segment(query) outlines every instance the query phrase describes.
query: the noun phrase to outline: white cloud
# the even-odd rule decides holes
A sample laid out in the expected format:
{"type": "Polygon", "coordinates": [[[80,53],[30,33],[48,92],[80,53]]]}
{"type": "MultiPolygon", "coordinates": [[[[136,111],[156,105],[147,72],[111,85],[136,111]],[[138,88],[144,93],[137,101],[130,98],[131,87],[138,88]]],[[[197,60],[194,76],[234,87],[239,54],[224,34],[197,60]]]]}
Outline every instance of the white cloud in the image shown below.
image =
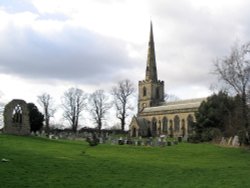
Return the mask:
{"type": "Polygon", "coordinates": [[[177,1],[165,0],[152,1],[148,0],[71,0],[27,0],[13,1],[3,0],[0,4],[0,78],[1,89],[5,94],[5,99],[20,98],[35,100],[37,94],[43,91],[52,92],[56,97],[66,88],[71,85],[76,85],[85,90],[103,89],[108,88],[120,79],[131,78],[136,85],[138,80],[144,79],[150,19],[153,20],[159,80],[164,80],[168,92],[182,98],[199,97],[210,94],[209,87],[215,78],[210,73],[214,58],[226,56],[230,51],[230,46],[237,40],[244,42],[249,41],[250,25],[249,1],[243,0],[232,0],[228,1],[222,0],[181,0],[177,1]],[[17,85],[16,89],[8,86],[17,85]],[[21,92],[15,92],[17,88],[21,92]]]}

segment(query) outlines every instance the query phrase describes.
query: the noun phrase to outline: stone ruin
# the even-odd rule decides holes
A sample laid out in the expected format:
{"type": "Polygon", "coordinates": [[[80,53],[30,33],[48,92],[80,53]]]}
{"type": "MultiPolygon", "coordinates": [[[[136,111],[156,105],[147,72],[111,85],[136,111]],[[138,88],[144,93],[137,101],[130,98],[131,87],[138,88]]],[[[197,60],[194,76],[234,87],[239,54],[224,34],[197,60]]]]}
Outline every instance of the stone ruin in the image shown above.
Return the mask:
{"type": "Polygon", "coordinates": [[[8,134],[23,135],[28,135],[31,133],[30,132],[29,111],[27,105],[27,103],[23,100],[18,99],[14,99],[5,106],[4,113],[4,125],[3,132],[8,134]]]}

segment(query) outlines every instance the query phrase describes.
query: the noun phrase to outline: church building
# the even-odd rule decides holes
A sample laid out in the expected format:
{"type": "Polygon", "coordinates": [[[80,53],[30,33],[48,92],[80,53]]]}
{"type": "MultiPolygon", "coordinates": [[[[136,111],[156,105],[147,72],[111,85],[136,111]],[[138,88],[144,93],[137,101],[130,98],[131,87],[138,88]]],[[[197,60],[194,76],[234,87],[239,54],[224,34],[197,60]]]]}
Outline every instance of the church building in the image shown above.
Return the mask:
{"type": "Polygon", "coordinates": [[[173,137],[179,136],[186,137],[193,132],[192,126],[195,119],[195,113],[198,109],[202,101],[206,100],[205,98],[201,98],[186,100],[181,100],[173,102],[165,102],[164,97],[164,81],[158,80],[157,71],[155,51],[153,31],[153,27],[151,22],[150,29],[150,34],[148,46],[147,62],[146,65],[145,80],[139,81],[138,88],[138,111],[137,116],[134,116],[130,124],[130,135],[136,137],[140,136],[147,137],[165,135],[173,137]]]}

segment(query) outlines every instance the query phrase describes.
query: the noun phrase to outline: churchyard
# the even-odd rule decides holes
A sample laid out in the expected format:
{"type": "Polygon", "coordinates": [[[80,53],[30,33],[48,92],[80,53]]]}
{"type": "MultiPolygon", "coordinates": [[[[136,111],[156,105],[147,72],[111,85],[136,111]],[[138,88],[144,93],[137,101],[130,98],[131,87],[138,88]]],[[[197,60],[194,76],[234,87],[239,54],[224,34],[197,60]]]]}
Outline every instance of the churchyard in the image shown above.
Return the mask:
{"type": "Polygon", "coordinates": [[[183,142],[164,147],[158,146],[143,145],[129,144],[119,145],[119,137],[116,143],[108,142],[92,147],[86,142],[82,140],[51,139],[35,136],[23,137],[25,136],[15,136],[0,134],[0,175],[1,187],[214,187],[250,187],[249,177],[250,171],[250,153],[249,149],[226,147],[210,144],[191,144],[183,142]]]}

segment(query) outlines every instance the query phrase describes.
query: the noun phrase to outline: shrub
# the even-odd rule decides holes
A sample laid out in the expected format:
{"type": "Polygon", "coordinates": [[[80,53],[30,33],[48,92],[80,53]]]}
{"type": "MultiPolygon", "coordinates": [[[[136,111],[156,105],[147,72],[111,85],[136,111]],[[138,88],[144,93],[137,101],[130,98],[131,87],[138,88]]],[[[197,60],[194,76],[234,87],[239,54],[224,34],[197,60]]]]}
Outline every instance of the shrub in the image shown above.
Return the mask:
{"type": "Polygon", "coordinates": [[[196,134],[193,134],[189,136],[187,140],[189,143],[197,143],[201,142],[201,138],[200,135],[196,134]]]}

